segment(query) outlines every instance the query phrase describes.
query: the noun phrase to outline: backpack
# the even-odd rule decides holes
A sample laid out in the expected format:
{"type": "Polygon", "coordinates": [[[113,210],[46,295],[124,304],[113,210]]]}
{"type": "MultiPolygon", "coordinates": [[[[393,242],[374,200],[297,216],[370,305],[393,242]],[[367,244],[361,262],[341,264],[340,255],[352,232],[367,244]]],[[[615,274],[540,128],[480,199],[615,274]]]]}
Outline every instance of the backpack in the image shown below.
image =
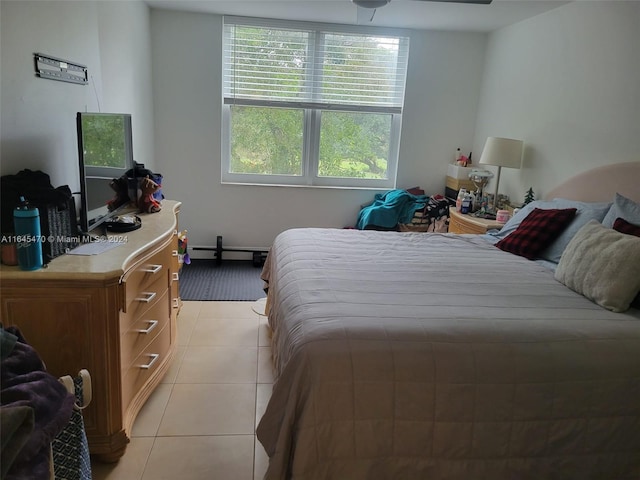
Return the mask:
{"type": "Polygon", "coordinates": [[[45,263],[73,248],[79,244],[75,203],[70,188],[66,185],[55,188],[51,185],[49,175],[41,171],[33,171],[26,169],[14,175],[7,175],[0,177],[1,213],[0,228],[4,236],[14,234],[13,211],[20,203],[20,196],[24,197],[31,205],[37,207],[39,211],[41,234],[44,238],[43,245],[43,259],[45,263]]]}

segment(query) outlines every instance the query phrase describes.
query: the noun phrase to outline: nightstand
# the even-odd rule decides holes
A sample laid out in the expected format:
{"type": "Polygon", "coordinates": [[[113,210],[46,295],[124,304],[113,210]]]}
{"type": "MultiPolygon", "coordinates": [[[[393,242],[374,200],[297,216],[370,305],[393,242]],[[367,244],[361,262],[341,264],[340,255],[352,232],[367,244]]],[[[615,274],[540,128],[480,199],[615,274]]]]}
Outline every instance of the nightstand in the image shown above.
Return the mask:
{"type": "Polygon", "coordinates": [[[449,233],[468,234],[483,234],[492,229],[500,229],[505,225],[503,223],[492,220],[484,219],[467,214],[463,214],[457,211],[454,207],[450,207],[449,233]]]}

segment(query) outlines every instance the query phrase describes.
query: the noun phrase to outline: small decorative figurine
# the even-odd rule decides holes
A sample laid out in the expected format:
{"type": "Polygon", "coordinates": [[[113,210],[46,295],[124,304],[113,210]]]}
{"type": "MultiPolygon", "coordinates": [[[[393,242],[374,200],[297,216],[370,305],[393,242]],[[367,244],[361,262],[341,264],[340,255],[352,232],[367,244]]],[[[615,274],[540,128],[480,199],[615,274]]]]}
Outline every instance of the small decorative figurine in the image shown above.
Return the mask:
{"type": "Polygon", "coordinates": [[[531,186],[526,193],[524,199],[523,205],[525,205],[534,201],[535,199],[535,195],[533,190],[531,186]]]}
{"type": "Polygon", "coordinates": [[[180,264],[190,264],[190,257],[187,251],[188,241],[187,234],[187,230],[182,230],[184,231],[178,233],[178,258],[180,264]]]}
{"type": "Polygon", "coordinates": [[[147,176],[140,181],[139,189],[141,194],[139,195],[138,206],[140,211],[144,213],[155,213],[161,211],[161,204],[154,198],[153,194],[160,188],[159,185],[152,180],[147,176]]]}

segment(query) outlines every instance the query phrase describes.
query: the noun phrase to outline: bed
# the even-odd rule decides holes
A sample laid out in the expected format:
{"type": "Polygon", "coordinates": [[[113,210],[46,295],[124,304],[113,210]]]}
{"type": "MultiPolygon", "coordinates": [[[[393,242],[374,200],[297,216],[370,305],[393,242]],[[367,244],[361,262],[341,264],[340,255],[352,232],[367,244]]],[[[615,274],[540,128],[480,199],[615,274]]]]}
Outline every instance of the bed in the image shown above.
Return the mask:
{"type": "MultiPolygon", "coordinates": [[[[495,247],[496,239],[483,236],[318,229],[293,229],[279,235],[272,246],[262,274],[268,285],[267,309],[276,379],[271,398],[256,433],[270,459],[265,479],[547,479],[640,479],[640,311],[633,307],[619,314],[603,307],[555,279],[560,266],[548,259],[530,260],[495,247]]],[[[621,197],[630,202],[639,202],[640,162],[602,167],[570,181],[550,195],[564,194],[577,201],[610,202],[598,208],[607,215],[621,197]],[[601,178],[600,189],[585,190],[595,176],[601,178]]],[[[583,243],[564,238],[572,251],[583,243]]],[[[583,223],[590,228],[604,228],[596,221],[583,223]]]]}

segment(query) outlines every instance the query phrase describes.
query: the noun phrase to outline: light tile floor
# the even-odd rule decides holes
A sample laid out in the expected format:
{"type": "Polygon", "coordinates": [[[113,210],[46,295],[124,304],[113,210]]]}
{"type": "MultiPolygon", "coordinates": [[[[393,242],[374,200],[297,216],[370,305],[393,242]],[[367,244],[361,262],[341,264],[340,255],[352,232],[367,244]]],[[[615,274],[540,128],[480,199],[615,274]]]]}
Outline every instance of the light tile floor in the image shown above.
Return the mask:
{"type": "Polygon", "coordinates": [[[225,480],[262,479],[269,459],[255,437],[255,428],[265,409],[271,393],[273,381],[269,332],[265,317],[252,311],[253,302],[190,302],[184,302],[178,320],[177,355],[170,370],[139,413],[131,433],[131,440],[124,455],[117,464],[104,464],[92,461],[93,480],[225,480]]]}

